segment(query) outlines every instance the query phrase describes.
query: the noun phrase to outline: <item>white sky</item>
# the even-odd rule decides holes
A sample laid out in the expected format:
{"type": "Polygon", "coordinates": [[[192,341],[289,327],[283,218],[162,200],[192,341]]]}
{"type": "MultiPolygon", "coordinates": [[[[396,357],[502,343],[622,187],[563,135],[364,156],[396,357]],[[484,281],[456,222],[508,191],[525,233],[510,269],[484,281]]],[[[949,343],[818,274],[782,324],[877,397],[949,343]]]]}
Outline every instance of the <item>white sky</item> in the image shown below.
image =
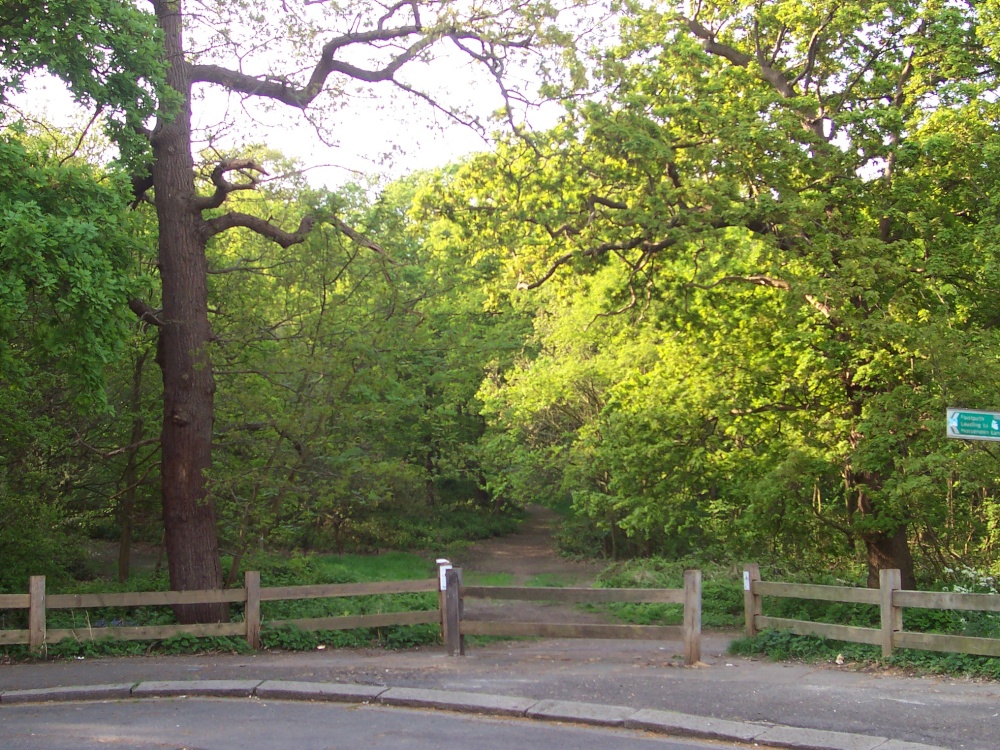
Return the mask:
{"type": "MultiPolygon", "coordinates": [[[[303,114],[294,108],[255,100],[244,101],[214,86],[205,86],[199,101],[194,102],[194,124],[199,142],[195,146],[196,152],[210,143],[221,150],[259,142],[301,162],[311,185],[333,187],[368,177],[392,179],[414,171],[441,166],[474,152],[488,150],[491,145],[472,129],[459,124],[389,84],[375,85],[373,95],[362,93],[351,100],[349,107],[328,113],[324,120],[333,137],[321,138],[306,116],[319,116],[318,110],[303,114]],[[219,129],[219,122],[229,121],[235,126],[219,129]]],[[[471,106],[489,132],[503,128],[504,124],[490,121],[490,117],[503,103],[495,84],[462,59],[438,61],[432,70],[415,71],[413,77],[447,103],[471,106]],[[444,78],[436,71],[447,70],[444,78]]],[[[40,74],[30,78],[25,92],[11,99],[18,109],[62,129],[83,128],[92,116],[76,107],[60,81],[40,74]]],[[[558,104],[552,103],[519,114],[534,127],[551,127],[563,110],[558,104]]]]}
{"type": "MultiPolygon", "coordinates": [[[[327,87],[347,86],[340,94],[320,97],[305,114],[292,107],[258,98],[242,98],[210,85],[196,90],[193,106],[197,153],[209,146],[229,152],[245,145],[261,144],[300,161],[310,184],[335,188],[347,182],[382,182],[419,170],[441,166],[492,146],[478,133],[388,83],[363,85],[330,77],[327,87]],[[308,119],[321,117],[326,128],[322,138],[308,119]]],[[[325,36],[283,34],[282,22],[317,14],[321,20],[332,14],[336,26],[344,26],[343,8],[314,1],[300,3],[291,14],[282,0],[261,0],[260,7],[272,9],[271,17],[250,18],[244,14],[256,4],[222,3],[205,15],[189,12],[188,44],[199,63],[216,63],[252,74],[290,73],[300,80],[307,77],[325,36]]],[[[443,39],[433,46],[433,59],[416,58],[403,66],[397,76],[445,106],[468,107],[488,135],[509,127],[491,117],[504,104],[497,83],[478,63],[443,39]]],[[[30,80],[25,94],[12,99],[19,108],[62,129],[85,127],[92,114],[78,111],[60,81],[39,74],[30,80]]],[[[577,39],[582,48],[610,43],[618,27],[601,0],[565,0],[558,25],[577,39]]],[[[539,55],[560,56],[558,48],[511,51],[504,69],[505,85],[537,99],[539,55]]],[[[526,109],[522,107],[513,120],[534,130],[552,127],[564,110],[555,102],[526,109]]],[[[397,47],[361,46],[345,48],[347,60],[363,68],[382,67],[397,47]]],[[[354,23],[369,28],[388,7],[383,0],[354,0],[349,13],[358,13],[354,23]]],[[[519,7],[515,0],[475,0],[477,13],[496,12],[497,24],[519,7]]],[[[400,3],[390,23],[406,22],[409,11],[400,3]]],[[[464,8],[462,0],[440,12],[464,8]]],[[[210,4],[190,1],[196,11],[210,4]]]]}

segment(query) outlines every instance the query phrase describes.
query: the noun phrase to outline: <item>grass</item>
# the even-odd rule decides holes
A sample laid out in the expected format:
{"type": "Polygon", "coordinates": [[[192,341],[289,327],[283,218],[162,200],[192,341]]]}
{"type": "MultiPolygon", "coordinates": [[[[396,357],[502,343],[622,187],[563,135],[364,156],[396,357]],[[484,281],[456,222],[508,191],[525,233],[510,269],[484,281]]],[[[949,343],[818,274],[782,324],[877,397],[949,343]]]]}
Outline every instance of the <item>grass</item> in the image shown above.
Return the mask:
{"type": "MultiPolygon", "coordinates": [[[[609,567],[598,577],[598,586],[606,588],[657,588],[678,589],[683,588],[684,569],[694,567],[702,567],[702,624],[704,628],[730,629],[742,626],[744,617],[742,583],[732,569],[710,564],[701,565],[650,558],[619,563],[609,567]]],[[[627,623],[646,625],[679,625],[683,623],[683,606],[678,604],[650,604],[616,603],[599,606],[602,610],[627,623]]]]}
{"type": "Polygon", "coordinates": [[[348,554],[341,555],[325,554],[288,556],[273,554],[262,554],[250,556],[245,559],[242,566],[243,570],[259,570],[261,574],[261,586],[271,586],[322,583],[343,583],[422,579],[434,577],[437,571],[434,560],[424,556],[406,552],[387,552],[376,555],[348,554]]]}
{"type": "Polygon", "coordinates": [[[472,502],[444,502],[431,508],[417,506],[405,513],[379,513],[361,521],[353,528],[349,549],[365,551],[391,549],[414,550],[433,550],[436,557],[459,557],[474,541],[515,533],[524,519],[523,511],[511,508],[502,513],[486,513],[472,502]]]}
{"type": "Polygon", "coordinates": [[[549,573],[542,573],[531,577],[527,580],[525,585],[529,587],[538,587],[543,588],[547,587],[562,588],[572,586],[573,582],[571,576],[549,573]]]}
{"type": "MultiPolygon", "coordinates": [[[[424,579],[436,576],[435,557],[464,549],[471,540],[515,532],[523,518],[523,513],[488,514],[469,503],[452,503],[407,516],[371,518],[358,532],[357,547],[367,549],[389,545],[397,548],[434,550],[423,555],[410,552],[387,552],[380,554],[252,554],[243,559],[241,570],[259,570],[263,587],[424,579]]],[[[262,603],[262,640],[266,648],[303,650],[327,646],[380,646],[396,648],[440,642],[440,628],[433,624],[344,631],[306,632],[291,626],[268,626],[269,621],[437,609],[437,593],[382,595],[270,602],[262,603]]],[[[199,638],[183,635],[159,641],[133,642],[108,640],[81,642],[69,639],[47,646],[48,656],[59,657],[210,651],[243,652],[248,648],[243,638],[199,638]]],[[[83,610],[54,610],[47,613],[47,627],[82,629],[115,626],[166,625],[176,623],[171,607],[106,607],[83,610]]],[[[102,593],[169,590],[166,571],[134,575],[125,585],[107,581],[74,582],[67,579],[56,586],[50,578],[50,593],[102,593]]],[[[26,628],[27,611],[0,611],[0,629],[26,628]]],[[[29,658],[26,646],[0,647],[0,660],[29,658]]],[[[485,585],[509,585],[512,576],[500,574],[479,582],[485,585]]],[[[242,620],[242,604],[230,606],[233,622],[242,620]]],[[[228,569],[230,561],[223,559],[223,569],[228,569]]]]}

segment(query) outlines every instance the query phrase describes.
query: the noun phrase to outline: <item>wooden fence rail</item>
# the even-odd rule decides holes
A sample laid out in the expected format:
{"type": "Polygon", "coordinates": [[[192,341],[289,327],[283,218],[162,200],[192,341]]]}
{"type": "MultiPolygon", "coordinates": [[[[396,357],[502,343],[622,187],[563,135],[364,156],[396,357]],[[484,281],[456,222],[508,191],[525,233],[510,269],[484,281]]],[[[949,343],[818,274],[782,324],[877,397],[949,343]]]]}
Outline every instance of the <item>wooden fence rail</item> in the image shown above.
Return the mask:
{"type": "MultiPolygon", "coordinates": [[[[67,638],[83,641],[112,637],[122,640],[159,640],[182,634],[198,636],[244,636],[252,648],[260,649],[262,624],[260,606],[261,601],[296,600],[386,594],[433,592],[438,591],[438,581],[434,579],[364,583],[289,586],[261,588],[259,571],[245,573],[245,587],[240,589],[217,590],[46,595],[45,576],[30,577],[28,594],[0,595],[0,609],[28,609],[28,630],[0,630],[0,645],[27,644],[33,651],[67,638]],[[203,603],[244,603],[244,620],[240,622],[188,625],[132,626],[112,626],[48,629],[46,620],[48,610],[109,607],[162,606],[203,603]]],[[[408,625],[440,622],[440,610],[436,608],[431,610],[316,618],[307,618],[267,621],[270,626],[292,625],[303,630],[331,630],[408,625]]]]}
{"type": "Polygon", "coordinates": [[[466,586],[462,584],[460,568],[445,571],[446,589],[443,620],[445,639],[449,654],[464,654],[464,635],[629,639],[683,639],[685,646],[685,663],[691,665],[701,660],[701,570],[686,570],[684,589],[604,589],[494,586],[466,586]],[[463,603],[465,599],[489,599],[594,603],[626,602],[631,603],[667,603],[682,604],[684,608],[684,626],[660,626],[491,621],[465,618],[463,603]]]}
{"type": "Polygon", "coordinates": [[[904,630],[903,608],[1000,612],[1000,595],[902,590],[900,572],[896,570],[880,570],[880,589],[874,589],[761,581],[759,567],[752,563],[744,568],[744,594],[746,633],[750,637],[767,628],[788,630],[799,635],[810,635],[843,641],[881,646],[883,658],[890,656],[894,648],[908,648],[1000,657],[1000,639],[912,632],[904,630]],[[874,605],[880,607],[880,628],[867,628],[764,616],[762,599],[766,597],[791,598],[874,605]]]}
{"type": "Polygon", "coordinates": [[[30,577],[28,594],[0,594],[0,609],[28,610],[28,630],[0,629],[0,645],[27,644],[35,651],[66,638],[84,641],[112,638],[123,640],[159,640],[183,634],[197,636],[243,636],[254,650],[261,647],[261,626],[293,626],[303,630],[335,630],[440,623],[449,654],[464,654],[464,635],[608,638],[684,639],[686,664],[699,662],[701,654],[701,571],[686,571],[684,589],[605,589],[462,586],[461,571],[441,559],[437,578],[418,580],[295,586],[261,588],[259,571],[246,572],[243,589],[47,595],[44,575],[30,577]],[[496,622],[463,618],[465,598],[539,600],[578,603],[676,603],[684,606],[684,626],[669,626],[496,622]],[[244,604],[244,621],[189,625],[176,624],[153,626],[92,626],[52,629],[47,628],[47,614],[50,610],[119,607],[162,606],[206,603],[244,604]],[[430,610],[261,621],[261,602],[438,591],[438,605],[430,610]]]}

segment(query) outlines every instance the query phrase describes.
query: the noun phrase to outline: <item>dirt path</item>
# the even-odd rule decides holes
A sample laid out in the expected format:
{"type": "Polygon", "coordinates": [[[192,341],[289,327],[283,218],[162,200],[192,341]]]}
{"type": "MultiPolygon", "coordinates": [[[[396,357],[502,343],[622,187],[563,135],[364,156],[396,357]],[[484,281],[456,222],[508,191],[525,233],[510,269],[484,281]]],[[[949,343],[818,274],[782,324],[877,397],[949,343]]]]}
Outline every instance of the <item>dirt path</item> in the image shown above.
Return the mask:
{"type": "Polygon", "coordinates": [[[591,586],[604,565],[597,562],[579,562],[562,557],[557,551],[553,536],[558,526],[560,518],[553,510],[537,505],[527,507],[528,517],[517,534],[477,542],[459,562],[465,570],[477,574],[489,574],[506,573],[513,576],[510,585],[562,585],[591,586]]]}
{"type": "MultiPolygon", "coordinates": [[[[501,585],[570,586],[591,587],[605,564],[597,562],[581,562],[570,560],[558,554],[553,536],[560,518],[553,510],[539,506],[528,506],[528,517],[517,534],[482,541],[475,544],[455,563],[462,567],[468,584],[482,579],[485,585],[493,585],[489,578],[498,574],[509,574],[510,581],[503,581],[501,585]]],[[[466,600],[465,615],[471,619],[558,623],[606,623],[615,621],[602,613],[588,612],[572,605],[542,602],[466,600]]]]}

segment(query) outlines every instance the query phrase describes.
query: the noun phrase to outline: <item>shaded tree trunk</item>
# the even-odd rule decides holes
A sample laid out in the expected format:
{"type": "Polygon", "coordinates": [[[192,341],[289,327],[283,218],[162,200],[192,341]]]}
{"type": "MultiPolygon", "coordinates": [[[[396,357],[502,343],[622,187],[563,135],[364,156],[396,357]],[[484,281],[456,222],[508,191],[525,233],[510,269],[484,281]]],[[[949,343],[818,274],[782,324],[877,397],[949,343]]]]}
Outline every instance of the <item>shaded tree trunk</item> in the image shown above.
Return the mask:
{"type": "Polygon", "coordinates": [[[867,586],[871,588],[879,588],[879,571],[885,569],[900,569],[902,588],[911,590],[916,588],[913,558],[908,543],[906,525],[901,525],[894,532],[864,535],[863,539],[866,546],[868,571],[867,586]]]}
{"type": "MultiPolygon", "coordinates": [[[[208,348],[211,335],[207,306],[206,232],[195,201],[194,166],[191,150],[190,73],[183,56],[181,0],[156,0],[155,11],[164,36],[169,85],[179,93],[181,101],[171,120],[161,119],[152,138],[154,160],[152,174],[159,231],[159,267],[162,285],[162,325],[159,329],[157,359],[163,378],[163,407],[161,480],[165,545],[171,590],[220,589],[222,582],[214,506],[207,496],[204,473],[210,466],[215,388],[208,348]]],[[[225,605],[187,605],[175,607],[176,616],[182,623],[218,621],[225,617],[225,605]]]]}

